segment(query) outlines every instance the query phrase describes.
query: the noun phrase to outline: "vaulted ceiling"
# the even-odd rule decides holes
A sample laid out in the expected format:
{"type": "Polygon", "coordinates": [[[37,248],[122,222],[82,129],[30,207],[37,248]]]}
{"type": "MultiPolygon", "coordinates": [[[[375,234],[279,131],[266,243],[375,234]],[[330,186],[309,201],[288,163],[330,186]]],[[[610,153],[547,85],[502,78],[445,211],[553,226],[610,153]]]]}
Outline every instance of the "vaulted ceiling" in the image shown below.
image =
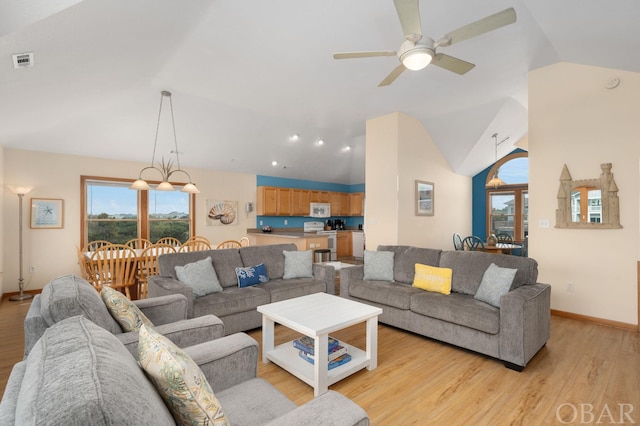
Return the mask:
{"type": "MultiPolygon", "coordinates": [[[[459,0],[419,1],[423,33],[435,39],[448,32],[512,6],[518,15],[516,23],[448,47],[444,52],[477,65],[468,74],[458,75],[432,65],[420,71],[406,71],[389,87],[376,87],[398,63],[398,57],[333,60],[334,51],[397,50],[404,39],[393,0],[328,0],[320,1],[280,0],[188,0],[2,0],[0,10],[0,146],[147,162],[151,160],[161,90],[171,90],[182,166],[350,184],[364,182],[365,120],[400,110],[421,120],[454,171],[470,177],[494,161],[493,133],[508,141],[498,147],[500,157],[513,149],[516,143],[527,145],[527,72],[562,61],[640,72],[640,3],[634,0],[603,1],[599,0],[459,0]],[[11,55],[26,52],[34,53],[33,67],[14,69],[11,55]],[[300,135],[296,142],[289,139],[293,133],[300,135]]],[[[171,156],[170,120],[161,120],[158,156],[171,156]]]]}

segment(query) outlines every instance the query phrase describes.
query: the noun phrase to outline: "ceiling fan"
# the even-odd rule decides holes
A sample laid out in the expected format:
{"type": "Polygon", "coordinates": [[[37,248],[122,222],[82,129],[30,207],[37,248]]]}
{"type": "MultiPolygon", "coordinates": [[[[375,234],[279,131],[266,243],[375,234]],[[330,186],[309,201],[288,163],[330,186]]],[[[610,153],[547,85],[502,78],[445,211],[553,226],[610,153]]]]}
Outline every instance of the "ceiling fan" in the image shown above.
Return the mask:
{"type": "Polygon", "coordinates": [[[372,51],[336,53],[332,56],[336,59],[361,58],[383,56],[398,56],[400,63],[378,86],[389,86],[405,69],[418,70],[425,68],[430,63],[462,76],[476,66],[475,65],[443,53],[436,53],[437,48],[446,47],[451,45],[516,22],[516,13],[512,7],[474,22],[444,35],[435,41],[431,38],[422,35],[419,8],[419,0],[394,0],[395,5],[406,40],[401,45],[398,51],[372,51]]]}

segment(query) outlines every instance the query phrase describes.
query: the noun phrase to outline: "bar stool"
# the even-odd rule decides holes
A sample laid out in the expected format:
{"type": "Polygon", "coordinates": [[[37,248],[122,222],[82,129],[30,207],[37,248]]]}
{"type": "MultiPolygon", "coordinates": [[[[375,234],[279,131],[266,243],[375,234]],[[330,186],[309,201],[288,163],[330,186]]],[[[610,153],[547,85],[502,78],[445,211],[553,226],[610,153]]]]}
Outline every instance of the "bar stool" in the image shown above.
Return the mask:
{"type": "Polygon", "coordinates": [[[331,261],[331,251],[328,249],[317,249],[313,251],[314,255],[315,263],[327,261],[331,261]]]}

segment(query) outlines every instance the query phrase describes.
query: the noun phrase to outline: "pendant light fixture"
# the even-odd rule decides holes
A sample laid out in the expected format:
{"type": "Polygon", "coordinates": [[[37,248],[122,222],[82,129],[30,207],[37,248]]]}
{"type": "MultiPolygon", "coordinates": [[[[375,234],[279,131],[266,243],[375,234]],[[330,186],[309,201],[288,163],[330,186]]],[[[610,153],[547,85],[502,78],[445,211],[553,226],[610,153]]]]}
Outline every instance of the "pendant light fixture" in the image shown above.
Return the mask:
{"type": "Polygon", "coordinates": [[[177,141],[171,95],[171,92],[162,90],[161,95],[160,104],[152,157],[150,166],[145,167],[140,171],[138,179],[130,187],[130,189],[139,190],[147,190],[151,189],[148,183],[142,177],[143,173],[150,169],[155,170],[161,174],[162,178],[162,182],[157,185],[156,189],[162,191],[171,191],[176,190],[169,181],[171,175],[178,172],[183,173],[187,176],[189,182],[182,188],[181,192],[194,193],[200,192],[192,181],[189,173],[181,169],[177,141]],[[168,98],[170,108],[174,142],[174,150],[170,152],[176,155],[175,161],[177,168],[173,169],[173,159],[169,159],[166,163],[163,156],[158,165],[154,165],[161,117],[164,98],[168,98]]]}
{"type": "MultiPolygon", "coordinates": [[[[493,176],[489,182],[487,182],[486,187],[491,187],[496,188],[507,184],[499,177],[499,168],[500,167],[496,168],[493,176]]],[[[497,147],[504,142],[510,138],[508,137],[498,143],[497,138],[498,134],[495,133],[491,136],[494,138],[495,150],[495,161],[494,166],[498,160],[497,151],[497,147]]]]}

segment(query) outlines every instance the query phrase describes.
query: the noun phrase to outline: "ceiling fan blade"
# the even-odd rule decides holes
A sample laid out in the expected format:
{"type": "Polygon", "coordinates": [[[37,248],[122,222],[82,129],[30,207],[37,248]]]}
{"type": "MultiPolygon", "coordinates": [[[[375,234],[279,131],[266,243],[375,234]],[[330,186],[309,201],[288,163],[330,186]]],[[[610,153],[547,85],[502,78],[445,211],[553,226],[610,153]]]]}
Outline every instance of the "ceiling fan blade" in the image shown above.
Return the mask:
{"type": "Polygon", "coordinates": [[[378,87],[382,87],[387,86],[394,82],[397,77],[406,69],[404,65],[401,64],[395,68],[386,78],[378,85],[378,87]]]}
{"type": "Polygon", "coordinates": [[[444,35],[438,42],[438,46],[448,46],[482,34],[502,27],[514,23],[517,18],[514,8],[510,8],[484,18],[462,27],[449,33],[444,35]]]}
{"type": "Polygon", "coordinates": [[[342,52],[333,54],[334,59],[339,59],[360,58],[372,57],[385,56],[395,56],[397,52],[393,51],[364,51],[362,52],[342,52]]]}
{"type": "Polygon", "coordinates": [[[422,38],[421,23],[419,9],[419,0],[394,0],[395,7],[406,39],[415,43],[422,38]]]}
{"type": "Polygon", "coordinates": [[[475,67],[475,65],[471,63],[462,60],[442,53],[438,53],[434,58],[431,63],[432,64],[452,72],[462,75],[466,73],[475,67]]]}

